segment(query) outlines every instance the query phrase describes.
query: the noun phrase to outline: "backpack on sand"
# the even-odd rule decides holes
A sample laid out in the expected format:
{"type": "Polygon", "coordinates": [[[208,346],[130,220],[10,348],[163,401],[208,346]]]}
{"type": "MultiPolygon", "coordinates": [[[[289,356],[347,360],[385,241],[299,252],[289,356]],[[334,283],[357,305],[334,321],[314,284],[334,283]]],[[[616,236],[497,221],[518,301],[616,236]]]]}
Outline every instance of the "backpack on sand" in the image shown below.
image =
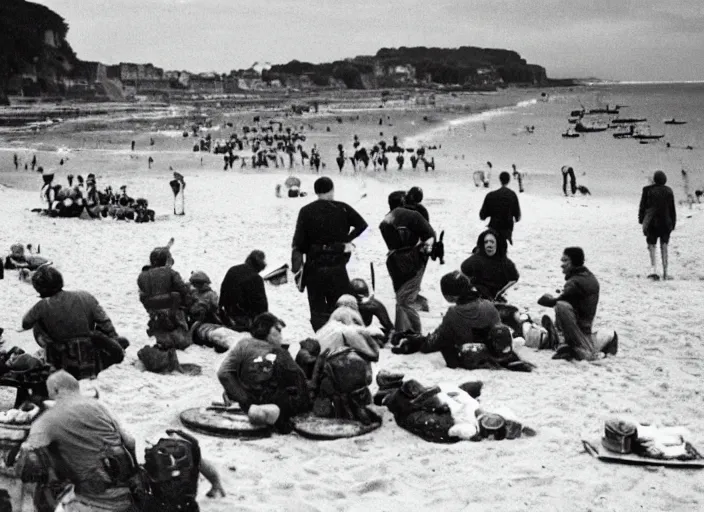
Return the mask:
{"type": "Polygon", "coordinates": [[[166,510],[197,510],[196,499],[201,458],[201,454],[198,442],[195,438],[180,430],[166,430],[167,434],[177,434],[179,438],[170,437],[161,439],[153,446],[145,449],[144,477],[147,489],[147,502],[146,511],[151,512],[166,510]]]}

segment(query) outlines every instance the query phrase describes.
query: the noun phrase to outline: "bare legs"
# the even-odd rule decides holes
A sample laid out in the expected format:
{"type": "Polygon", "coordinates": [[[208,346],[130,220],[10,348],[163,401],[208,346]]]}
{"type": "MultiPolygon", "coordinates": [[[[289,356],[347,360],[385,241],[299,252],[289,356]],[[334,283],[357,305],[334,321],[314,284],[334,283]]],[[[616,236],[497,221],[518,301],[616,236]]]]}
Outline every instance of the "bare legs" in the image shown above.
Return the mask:
{"type": "Polygon", "coordinates": [[[668,279],[668,244],[661,242],[660,247],[661,251],[661,255],[663,270],[663,279],[668,279]]]}
{"type": "MultiPolygon", "coordinates": [[[[663,271],[663,279],[668,279],[668,244],[660,242],[660,248],[663,271]]],[[[651,275],[657,275],[656,260],[656,244],[648,244],[648,250],[650,258],[651,270],[651,275]]]]}

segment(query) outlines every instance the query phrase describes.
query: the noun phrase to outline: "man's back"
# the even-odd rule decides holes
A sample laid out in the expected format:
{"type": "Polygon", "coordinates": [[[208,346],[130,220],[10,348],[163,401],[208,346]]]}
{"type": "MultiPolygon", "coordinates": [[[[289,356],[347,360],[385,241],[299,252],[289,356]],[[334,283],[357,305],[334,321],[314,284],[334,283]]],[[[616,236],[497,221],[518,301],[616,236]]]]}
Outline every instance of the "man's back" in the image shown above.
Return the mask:
{"type": "Polygon", "coordinates": [[[29,449],[49,447],[53,454],[57,454],[70,472],[72,482],[79,484],[76,493],[100,501],[115,504],[124,501],[129,504],[129,490],[125,487],[113,487],[105,483],[111,481],[103,466],[102,460],[105,455],[105,447],[123,447],[123,441],[116,422],[108,411],[98,400],[77,394],[58,399],[53,407],[38,418],[32,426],[25,447],[29,449]]]}
{"type": "Polygon", "coordinates": [[[268,311],[268,304],[262,278],[251,265],[244,263],[230,268],[224,278],[221,287],[219,304],[231,316],[243,315],[248,316],[256,316],[254,315],[268,311]]]}
{"type": "Polygon", "coordinates": [[[521,216],[519,203],[517,195],[512,190],[505,186],[503,186],[498,189],[490,192],[486,195],[483,205],[480,211],[480,219],[483,220],[490,217],[489,227],[499,230],[513,229],[514,220],[519,221],[521,216]]]}
{"type": "Polygon", "coordinates": [[[434,236],[434,231],[430,225],[419,212],[402,207],[397,207],[386,215],[380,224],[379,228],[383,238],[389,250],[392,250],[416,246],[419,240],[425,240],[434,236]]]}
{"type": "MultiPolygon", "coordinates": [[[[53,296],[43,299],[30,309],[23,319],[23,328],[30,328],[38,323],[54,341],[66,341],[70,339],[89,336],[96,327],[97,322],[103,324],[110,322],[95,298],[90,293],[83,291],[61,291],[53,296]]],[[[113,325],[109,324],[106,334],[115,335],[113,325]]]]}
{"type": "Polygon", "coordinates": [[[642,223],[649,217],[648,221],[653,223],[656,226],[668,229],[674,229],[676,222],[676,214],[674,196],[671,188],[665,185],[652,185],[644,187],[639,212],[639,221],[642,223]]]}
{"type": "Polygon", "coordinates": [[[563,300],[571,304],[575,311],[577,318],[577,322],[581,329],[587,334],[591,332],[591,327],[597,310],[600,292],[600,285],[596,277],[585,266],[581,266],[574,269],[569,275],[566,281],[562,293],[558,299],[563,300]]]}
{"type": "Polygon", "coordinates": [[[292,245],[302,252],[307,253],[313,244],[345,243],[349,241],[350,227],[366,227],[366,222],[351,206],[339,201],[319,199],[301,208],[298,218],[292,245]]]}

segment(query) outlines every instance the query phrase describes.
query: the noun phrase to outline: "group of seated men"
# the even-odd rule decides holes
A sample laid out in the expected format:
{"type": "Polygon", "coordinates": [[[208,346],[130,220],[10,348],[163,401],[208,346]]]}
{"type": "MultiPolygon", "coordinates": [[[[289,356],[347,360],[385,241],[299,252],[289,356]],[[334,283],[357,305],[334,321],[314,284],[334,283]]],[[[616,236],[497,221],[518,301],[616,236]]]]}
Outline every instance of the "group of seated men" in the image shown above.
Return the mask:
{"type": "Polygon", "coordinates": [[[76,176],[76,184],[73,183],[74,176],[69,174],[67,178],[69,183],[67,187],[54,183],[54,173],[43,173],[42,177],[44,182],[40,194],[41,200],[47,207],[41,211],[52,217],[79,217],[85,211],[90,218],[110,217],[119,220],[132,220],[141,223],[155,220],[155,212],[148,208],[148,201],[143,198],[134,198],[128,195],[125,186],[120,187],[120,193],[115,193],[110,186],[102,192],[98,190],[94,173],[90,173],[85,181],[81,175],[76,176]]]}

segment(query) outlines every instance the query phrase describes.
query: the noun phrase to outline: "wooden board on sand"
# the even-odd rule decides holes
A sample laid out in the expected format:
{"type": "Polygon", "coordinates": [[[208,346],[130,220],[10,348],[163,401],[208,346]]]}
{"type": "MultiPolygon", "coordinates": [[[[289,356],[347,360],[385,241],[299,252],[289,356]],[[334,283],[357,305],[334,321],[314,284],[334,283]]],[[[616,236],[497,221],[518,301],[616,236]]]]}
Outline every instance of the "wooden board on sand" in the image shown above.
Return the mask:
{"type": "Polygon", "coordinates": [[[359,421],[354,420],[327,418],[317,417],[310,413],[297,416],[292,419],[294,430],[302,436],[312,439],[319,440],[330,440],[355,437],[366,434],[381,427],[382,421],[380,417],[371,411],[367,410],[372,419],[372,423],[366,425],[359,421]]]}
{"type": "Polygon", "coordinates": [[[704,459],[698,451],[688,443],[688,448],[696,454],[699,458],[692,460],[660,459],[645,457],[630,453],[628,454],[621,454],[609,451],[602,447],[600,441],[591,442],[586,440],[582,440],[585,450],[591,455],[603,461],[625,464],[638,465],[650,465],[671,467],[697,469],[704,468],[704,459]]]}
{"type": "Polygon", "coordinates": [[[267,437],[271,435],[273,429],[269,426],[253,425],[245,412],[238,408],[228,408],[220,406],[203,407],[187,409],[180,414],[180,420],[187,428],[200,433],[222,437],[267,437]]]}

